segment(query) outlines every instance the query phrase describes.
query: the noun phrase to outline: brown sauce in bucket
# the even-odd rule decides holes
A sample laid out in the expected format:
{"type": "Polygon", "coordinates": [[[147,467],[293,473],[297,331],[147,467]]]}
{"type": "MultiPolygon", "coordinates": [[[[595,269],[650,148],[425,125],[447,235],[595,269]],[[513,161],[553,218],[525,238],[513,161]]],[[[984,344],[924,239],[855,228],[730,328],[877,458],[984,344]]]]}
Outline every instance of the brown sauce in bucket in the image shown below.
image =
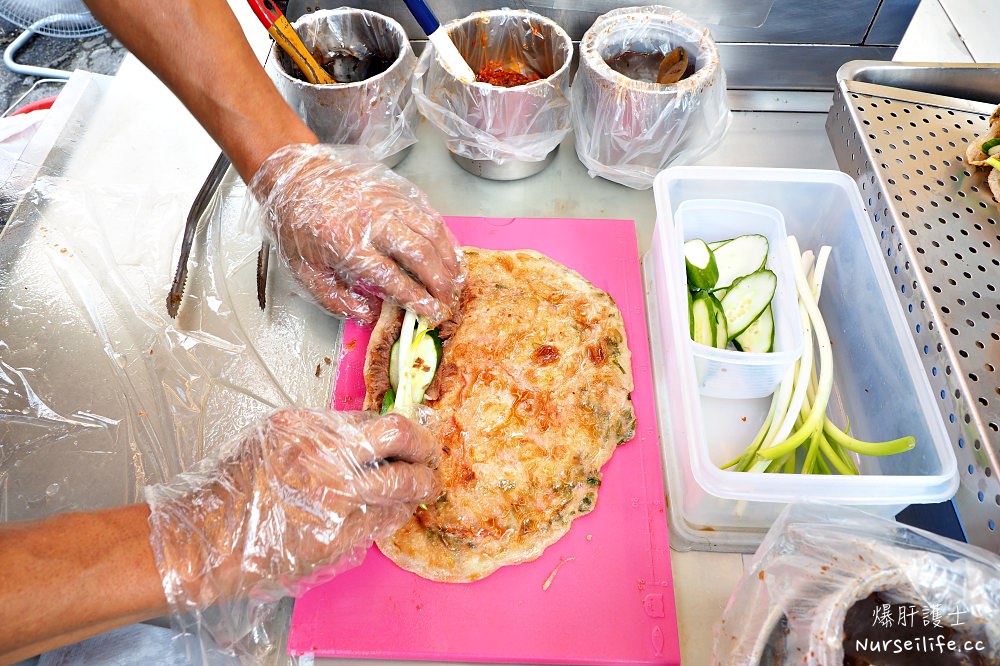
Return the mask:
{"type": "MultiPolygon", "coordinates": [[[[388,70],[396,58],[388,58],[378,53],[360,53],[343,49],[332,53],[313,53],[314,57],[335,82],[344,84],[357,82],[372,78],[388,70]]],[[[299,80],[308,81],[305,77],[289,58],[283,58],[282,62],[285,66],[285,70],[299,80]]]]}
{"type": "MultiPolygon", "coordinates": [[[[628,50],[605,59],[606,64],[615,71],[631,79],[651,83],[656,83],[660,68],[665,56],[659,51],[648,53],[628,50]]],[[[686,70],[680,79],[680,81],[692,75],[696,69],[693,60],[690,61],[686,70]]]]}

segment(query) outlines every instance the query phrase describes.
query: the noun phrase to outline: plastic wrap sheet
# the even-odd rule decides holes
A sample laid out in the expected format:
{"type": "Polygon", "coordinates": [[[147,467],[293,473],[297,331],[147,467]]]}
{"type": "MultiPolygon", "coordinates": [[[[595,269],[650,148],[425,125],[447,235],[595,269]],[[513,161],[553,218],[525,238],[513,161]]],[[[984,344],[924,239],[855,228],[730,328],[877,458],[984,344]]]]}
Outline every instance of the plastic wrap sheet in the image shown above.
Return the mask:
{"type": "Polygon", "coordinates": [[[496,10],[473,14],[444,26],[474,72],[479,72],[490,62],[498,63],[507,70],[541,78],[532,82],[509,88],[483,83],[462,81],[442,64],[431,45],[424,49],[414,74],[413,92],[421,112],[448,136],[447,145],[452,153],[469,159],[487,161],[502,165],[509,161],[540,162],[555,149],[571,129],[568,91],[572,43],[566,32],[551,20],[526,10],[496,10]]]}
{"type": "Polygon", "coordinates": [[[416,57],[402,28],[395,20],[369,10],[343,8],[304,15],[294,25],[303,42],[318,61],[336,72],[335,80],[344,82],[331,85],[312,85],[289,73],[297,71],[289,58],[277,45],[273,45],[265,68],[282,96],[324,143],[367,146],[378,160],[388,160],[416,142],[415,134],[418,112],[410,90],[410,82],[416,63],[416,57]]]}
{"type": "Polygon", "coordinates": [[[195,240],[184,304],[176,321],[167,318],[164,303],[191,194],[156,189],[99,187],[59,175],[59,169],[44,168],[0,236],[0,515],[9,520],[36,518],[63,511],[88,509],[142,501],[141,488],[183,472],[266,412],[285,405],[324,406],[331,390],[341,324],[291,293],[290,277],[279,271],[272,275],[269,310],[262,314],[256,305],[254,274],[261,233],[242,222],[243,184],[229,180],[195,240]]]}
{"type": "Polygon", "coordinates": [[[881,629],[880,640],[890,641],[875,652],[876,657],[893,657],[901,661],[873,663],[930,663],[995,664],[1000,660],[1000,557],[987,551],[846,507],[806,504],[789,506],[772,527],[733,594],[721,622],[716,626],[713,663],[730,665],[803,664],[822,666],[844,663],[844,618],[854,604],[877,592],[891,607],[878,606],[863,624],[881,629]],[[947,635],[948,628],[959,632],[950,638],[957,643],[957,654],[969,661],[945,661],[935,635],[947,635]],[[928,642],[914,639],[909,645],[904,639],[912,625],[928,630],[928,642]]]}
{"type": "Polygon", "coordinates": [[[716,149],[728,126],[730,115],[726,91],[726,80],[715,44],[707,30],[676,10],[661,6],[618,8],[601,16],[585,34],[580,44],[580,64],[572,86],[573,112],[576,152],[592,177],[598,176],[638,189],[649,189],[657,172],[671,165],[689,164],[716,149]],[[694,73],[674,84],[664,85],[655,83],[656,69],[648,81],[629,77],[612,68],[608,62],[629,54],[667,54],[678,46],[683,47],[695,69],[694,73]]]}

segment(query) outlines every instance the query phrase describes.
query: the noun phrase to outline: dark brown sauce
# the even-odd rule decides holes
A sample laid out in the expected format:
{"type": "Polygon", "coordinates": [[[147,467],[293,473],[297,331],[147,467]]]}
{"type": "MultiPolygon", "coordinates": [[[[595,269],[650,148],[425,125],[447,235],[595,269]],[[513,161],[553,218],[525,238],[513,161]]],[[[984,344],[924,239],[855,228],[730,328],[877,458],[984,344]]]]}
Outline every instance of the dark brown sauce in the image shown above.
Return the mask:
{"type": "Polygon", "coordinates": [[[891,603],[877,592],[855,603],[848,611],[844,621],[844,666],[994,666],[997,662],[989,658],[990,646],[985,637],[971,632],[976,628],[975,619],[965,615],[959,620],[964,625],[954,628],[946,624],[946,618],[937,618],[939,626],[935,626],[933,615],[921,606],[891,603]],[[974,649],[977,640],[982,649],[974,649]],[[874,642],[878,647],[872,650],[874,642]]]}
{"type": "MultiPolygon", "coordinates": [[[[650,53],[638,52],[629,50],[605,59],[606,64],[617,72],[632,79],[655,84],[659,72],[660,66],[664,59],[664,54],[658,51],[650,53]]],[[[682,80],[692,75],[696,70],[693,60],[688,65],[687,69],[681,78],[682,80]]]]}
{"type": "MultiPolygon", "coordinates": [[[[392,64],[395,58],[388,58],[380,54],[359,53],[344,49],[331,53],[324,54],[314,53],[314,56],[324,70],[338,83],[353,83],[372,78],[386,71],[392,64]]],[[[302,73],[286,56],[282,61],[286,71],[299,80],[308,81],[302,73]]]]}

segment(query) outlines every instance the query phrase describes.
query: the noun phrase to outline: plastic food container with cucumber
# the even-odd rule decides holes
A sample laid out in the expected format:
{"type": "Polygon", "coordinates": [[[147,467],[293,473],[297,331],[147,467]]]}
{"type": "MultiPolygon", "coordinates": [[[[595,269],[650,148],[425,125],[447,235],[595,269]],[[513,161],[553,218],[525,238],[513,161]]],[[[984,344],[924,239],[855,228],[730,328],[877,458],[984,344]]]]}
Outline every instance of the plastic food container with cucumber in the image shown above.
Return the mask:
{"type": "Polygon", "coordinates": [[[772,394],[786,373],[802,355],[803,341],[796,294],[782,213],[773,207],[746,202],[710,200],[690,200],[681,204],[676,211],[677,245],[683,252],[687,285],[689,326],[699,392],[704,395],[722,398],[757,398],[772,394]]]}
{"type": "Polygon", "coordinates": [[[769,370],[784,369],[776,390],[770,381],[750,387],[755,395],[747,394],[722,397],[760,397],[756,391],[772,392],[771,405],[763,424],[741,454],[721,466],[725,469],[747,472],[790,472],[855,475],[859,472],[853,455],[885,456],[912,450],[916,440],[908,435],[881,442],[857,440],[825,415],[833,384],[834,369],[830,335],[818,306],[824,275],[833,247],[826,245],[803,252],[794,236],[785,236],[783,217],[778,209],[743,203],[728,204],[729,212],[723,204],[692,201],[678,208],[678,217],[684,225],[682,249],[687,289],[689,329],[695,357],[711,352],[729,359],[730,366],[703,363],[699,375],[703,391],[714,380],[713,390],[733,390],[732,374],[746,382],[769,370]],[[789,345],[789,337],[779,341],[796,349],[778,364],[765,362],[776,351],[776,317],[798,323],[800,336],[789,345]],[[739,220],[745,233],[731,236],[719,227],[721,220],[739,220]],[[793,279],[795,287],[779,292],[779,276],[793,279]],[[744,359],[759,359],[764,365],[754,368],[740,362],[744,359]]]}

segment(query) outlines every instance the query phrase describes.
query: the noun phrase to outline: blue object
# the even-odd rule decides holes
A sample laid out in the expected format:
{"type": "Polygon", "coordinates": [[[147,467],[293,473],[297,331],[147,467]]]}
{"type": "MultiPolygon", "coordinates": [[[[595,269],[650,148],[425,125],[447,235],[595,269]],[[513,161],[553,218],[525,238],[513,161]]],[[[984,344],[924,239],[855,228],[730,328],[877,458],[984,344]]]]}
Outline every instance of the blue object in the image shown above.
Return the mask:
{"type": "Polygon", "coordinates": [[[422,0],[405,0],[405,3],[418,24],[425,34],[429,36],[440,27],[440,23],[428,5],[422,0]]]}
{"type": "Polygon", "coordinates": [[[945,537],[964,542],[968,542],[964,528],[959,518],[952,500],[929,504],[912,504],[895,517],[898,522],[926,530],[945,537]]]}

